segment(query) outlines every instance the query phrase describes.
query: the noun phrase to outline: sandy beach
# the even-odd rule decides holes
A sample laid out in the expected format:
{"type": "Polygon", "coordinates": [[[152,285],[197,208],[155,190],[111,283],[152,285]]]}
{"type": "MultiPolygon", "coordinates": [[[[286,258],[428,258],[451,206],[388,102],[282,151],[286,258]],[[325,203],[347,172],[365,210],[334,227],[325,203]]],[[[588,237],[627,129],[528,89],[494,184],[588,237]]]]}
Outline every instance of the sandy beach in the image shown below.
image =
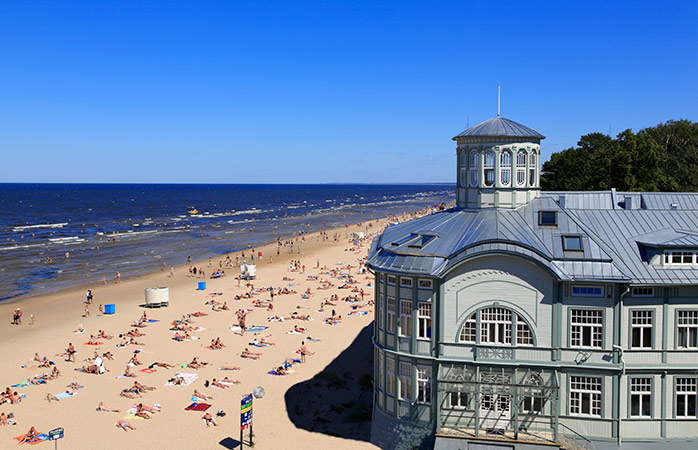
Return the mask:
{"type": "Polygon", "coordinates": [[[205,279],[191,277],[187,266],[175,267],[173,276],[166,270],[107,284],[94,283],[47,295],[0,304],[0,352],[3,358],[0,389],[51,371],[32,362],[35,353],[54,362],[61,374],[58,378],[39,385],[9,387],[24,396],[19,404],[0,404],[0,413],[13,413],[17,425],[0,426],[0,448],[16,448],[17,438],[33,427],[43,433],[60,426],[66,430],[58,448],[82,449],[99,448],[237,448],[240,431],[240,399],[258,386],[264,387],[265,397],[254,400],[253,421],[255,448],[267,449],[320,448],[376,448],[367,441],[370,427],[372,359],[370,325],[373,318],[373,276],[357,272],[374,234],[383,228],[384,219],[313,234],[294,240],[293,254],[288,246],[277,248],[277,243],[256,249],[264,254],[261,262],[255,253],[257,271],[252,298],[234,299],[252,290],[242,280],[238,288],[239,267],[225,268],[226,276],[211,280],[209,276],[226,255],[190,264],[205,270],[205,279]],[[197,311],[207,315],[192,318],[190,325],[204,329],[191,333],[197,340],[173,341],[172,322],[197,311]],[[159,405],[163,408],[149,419],[125,418],[136,430],[123,431],[114,424],[127,416],[126,411],[141,402],[147,406],[159,405]],[[214,398],[206,402],[218,426],[206,427],[200,411],[186,411],[195,389],[214,398]],[[170,307],[143,308],[145,287],[169,286],[170,307]],[[297,351],[309,334],[315,341],[306,341],[307,362],[292,365],[292,373],[283,376],[267,374],[290,357],[301,359],[297,351]],[[99,375],[74,371],[96,354],[113,353],[115,360],[103,360],[107,372],[99,375]],[[236,310],[250,310],[245,325],[269,327],[258,333],[246,332],[243,336],[229,328],[237,323],[236,310]],[[253,306],[253,300],[270,301],[270,293],[259,288],[287,288],[294,293],[274,296],[273,311],[253,306]],[[122,390],[132,387],[135,380],[154,389],[133,400],[119,395],[122,390]],[[75,396],[48,403],[46,394],[60,394],[72,381],[82,386],[75,396]],[[117,335],[136,329],[146,335],[134,339],[143,345],[116,346],[121,342],[117,335]],[[197,375],[188,386],[165,386],[166,382],[178,372],[197,375]],[[240,382],[224,389],[205,385],[206,381],[227,377],[240,382]],[[100,329],[115,337],[97,346],[85,345],[100,329]],[[137,378],[121,377],[136,348],[140,364],[129,369],[137,378]],[[294,313],[311,316],[309,321],[289,319],[282,322],[268,322],[270,316],[290,317],[294,313]],[[60,355],[71,342],[77,351],[76,362],[67,362],[60,355]],[[83,317],[86,290],[90,288],[94,297],[89,317],[83,317]],[[156,367],[154,373],[140,371],[156,361],[175,365],[171,369],[156,367]],[[360,246],[351,241],[352,231],[370,231],[360,246]],[[183,367],[195,357],[210,364],[197,370],[183,367]],[[115,303],[116,314],[99,314],[98,305],[115,303]],[[143,329],[131,326],[145,311],[150,322],[143,329]],[[321,301],[337,294],[339,301],[319,312],[321,301]],[[11,325],[14,308],[22,308],[22,325],[11,325]],[[324,323],[334,309],[343,320],[334,326],[324,323]],[[275,344],[258,349],[249,343],[262,337],[275,344]],[[208,301],[226,302],[230,310],[214,311],[208,301]],[[242,349],[262,354],[257,360],[240,357],[242,349]],[[206,348],[217,337],[226,347],[214,351],[206,348]],[[101,412],[96,409],[100,402],[121,412],[101,412]],[[296,326],[308,329],[304,334],[287,334],[296,326]],[[293,260],[300,261],[300,270],[289,270],[293,260]],[[197,290],[198,281],[207,281],[207,290],[197,290]],[[217,370],[221,366],[238,366],[241,370],[217,370]],[[348,296],[357,296],[358,302],[341,301],[348,296]],[[321,290],[322,279],[334,286],[321,290]],[[353,306],[367,315],[350,314],[353,306]],[[215,416],[219,408],[225,411],[225,417],[215,416]],[[306,300],[301,296],[308,288],[311,294],[306,300]],[[35,314],[36,322],[30,326],[30,315],[35,314]],[[339,288],[350,279],[349,288],[339,288]],[[84,333],[74,333],[82,324],[84,333]]]}

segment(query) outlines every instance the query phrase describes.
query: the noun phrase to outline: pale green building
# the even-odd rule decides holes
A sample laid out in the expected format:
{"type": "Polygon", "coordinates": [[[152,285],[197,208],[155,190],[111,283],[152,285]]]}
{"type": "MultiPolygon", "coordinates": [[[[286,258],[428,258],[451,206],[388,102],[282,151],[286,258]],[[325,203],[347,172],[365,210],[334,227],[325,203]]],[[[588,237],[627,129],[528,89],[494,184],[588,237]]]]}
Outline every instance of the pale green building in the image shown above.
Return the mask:
{"type": "Polygon", "coordinates": [[[540,144],[544,135],[515,122],[497,116],[454,137],[457,144],[457,207],[389,228],[373,242],[368,265],[376,275],[374,410],[372,441],[383,448],[493,449],[586,448],[698,448],[698,193],[540,192],[540,144]]]}

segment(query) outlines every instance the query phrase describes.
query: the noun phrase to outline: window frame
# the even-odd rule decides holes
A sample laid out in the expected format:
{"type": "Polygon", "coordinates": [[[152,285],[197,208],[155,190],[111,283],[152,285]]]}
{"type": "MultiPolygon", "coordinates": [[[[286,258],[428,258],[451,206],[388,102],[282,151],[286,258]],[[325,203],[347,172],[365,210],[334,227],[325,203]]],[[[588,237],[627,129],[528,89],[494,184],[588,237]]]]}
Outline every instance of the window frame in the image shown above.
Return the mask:
{"type": "Polygon", "coordinates": [[[385,296],[382,292],[380,293],[379,294],[379,300],[378,307],[376,313],[376,319],[378,323],[378,329],[380,330],[384,330],[383,318],[385,315],[384,308],[386,307],[385,296]]]}
{"type": "Polygon", "coordinates": [[[697,261],[696,260],[696,251],[684,249],[680,250],[664,250],[663,264],[666,266],[689,266],[696,265],[697,261]],[[674,255],[679,256],[680,254],[681,261],[674,261],[674,255]],[[685,258],[689,255],[691,256],[691,262],[685,262],[685,258]]]}
{"type": "Polygon", "coordinates": [[[468,181],[471,188],[474,188],[478,186],[479,178],[479,167],[478,163],[479,157],[479,152],[476,150],[471,150],[469,153],[468,165],[469,175],[468,181]]]}
{"type": "Polygon", "coordinates": [[[536,183],[537,175],[538,168],[536,167],[537,161],[537,151],[533,151],[529,153],[528,164],[529,162],[529,178],[528,176],[529,187],[535,187],[536,183]]]}
{"type": "Polygon", "coordinates": [[[385,331],[390,334],[396,334],[396,328],[397,324],[396,320],[397,306],[396,298],[388,296],[387,298],[386,317],[385,331]],[[393,307],[391,311],[391,302],[393,307]]]}
{"type": "Polygon", "coordinates": [[[538,225],[540,226],[544,226],[557,227],[558,223],[558,211],[542,210],[538,211],[538,225]],[[555,217],[554,223],[545,223],[543,220],[543,215],[546,214],[550,214],[550,213],[554,214],[554,219],[555,217]]]}
{"type": "Polygon", "coordinates": [[[397,279],[396,275],[388,275],[387,278],[387,285],[391,286],[395,286],[397,279]],[[392,282],[391,280],[392,277],[392,282]]]}
{"type": "Polygon", "coordinates": [[[433,312],[432,303],[430,302],[418,302],[417,311],[418,326],[417,327],[417,340],[432,341],[431,332],[433,324],[432,316],[433,312]],[[423,315],[423,306],[428,307],[429,313],[428,315],[423,315]],[[425,330],[425,336],[422,336],[422,331],[425,330]],[[423,322],[425,323],[423,326],[423,322]]]}
{"type": "Polygon", "coordinates": [[[407,361],[399,361],[398,374],[398,400],[409,402],[413,401],[412,396],[412,364],[407,361]],[[405,388],[402,387],[404,383],[405,388]],[[406,392],[407,396],[404,396],[406,392]]]}
{"type": "Polygon", "coordinates": [[[396,397],[396,391],[397,383],[395,369],[395,365],[396,361],[393,357],[386,356],[386,394],[392,397],[396,397]]]}
{"type": "Polygon", "coordinates": [[[694,377],[674,377],[674,394],[673,401],[674,399],[673,417],[676,419],[694,419],[698,417],[698,378],[694,377]],[[679,394],[678,388],[680,380],[692,380],[693,387],[692,391],[687,390],[681,391],[681,395],[685,397],[684,404],[684,412],[688,412],[689,406],[689,396],[693,396],[693,404],[694,414],[690,415],[686,414],[682,415],[678,415],[679,400],[678,402],[679,394]]]}
{"type": "Polygon", "coordinates": [[[516,152],[516,187],[525,187],[527,183],[527,160],[528,160],[526,151],[522,149],[516,152]],[[519,174],[523,174],[523,182],[519,184],[519,174]],[[521,164],[519,156],[523,156],[523,164],[521,164]]]}
{"type": "Polygon", "coordinates": [[[605,341],[604,329],[605,313],[604,309],[592,308],[569,308],[568,319],[568,347],[578,349],[603,349],[605,341]],[[576,311],[582,313],[582,317],[587,319],[591,316],[583,317],[588,313],[600,313],[600,323],[583,322],[577,323],[572,322],[576,311]],[[584,345],[585,328],[590,328],[590,345],[584,345]],[[579,337],[579,344],[575,344],[574,328],[580,326],[579,337]],[[599,344],[595,345],[597,337],[597,332],[599,337],[599,344]]]}
{"type": "Polygon", "coordinates": [[[501,151],[499,156],[500,166],[499,164],[500,180],[500,185],[504,187],[510,187],[512,183],[512,152],[507,149],[501,151]],[[505,181],[505,173],[508,178],[508,181],[505,181]]]}
{"type": "Polygon", "coordinates": [[[465,320],[462,325],[459,332],[459,337],[458,341],[462,343],[475,344],[479,342],[478,335],[478,322],[479,310],[465,320]],[[463,339],[463,333],[465,330],[467,324],[474,325],[472,328],[472,333],[473,339],[472,341],[463,339]]]}
{"type": "Polygon", "coordinates": [[[631,294],[632,298],[654,298],[656,292],[655,287],[632,287],[631,294]],[[639,294],[636,292],[642,290],[645,289],[649,290],[649,293],[645,294],[639,294]]]}
{"type": "Polygon", "coordinates": [[[413,333],[412,314],[412,300],[405,300],[401,299],[399,302],[399,315],[398,336],[402,338],[411,338],[413,333]],[[407,306],[407,309],[404,307],[407,306]]]}
{"type": "Polygon", "coordinates": [[[579,235],[561,235],[562,241],[563,251],[572,252],[584,252],[583,236],[579,235]],[[579,242],[579,248],[568,248],[568,239],[577,239],[579,242]]]}
{"type": "Polygon", "coordinates": [[[674,325],[675,323],[675,332],[674,347],[678,350],[694,350],[698,349],[698,309],[681,308],[675,310],[674,325]],[[695,323],[680,324],[680,316],[682,312],[689,313],[693,313],[694,317],[692,318],[695,323]],[[681,333],[680,328],[684,328],[688,329],[686,342],[687,346],[680,346],[680,337],[681,333]],[[693,341],[696,345],[689,345],[691,340],[691,334],[694,334],[693,341]]]}
{"type": "Polygon", "coordinates": [[[412,278],[408,277],[400,277],[400,287],[412,288],[413,284],[413,282],[412,278]]]}
{"type": "Polygon", "coordinates": [[[605,286],[583,285],[579,284],[575,284],[571,286],[570,293],[570,297],[577,297],[600,298],[605,298],[605,286]],[[589,293],[577,292],[575,294],[575,289],[581,290],[582,289],[594,290],[595,292],[593,294],[589,293]],[[599,294],[601,295],[596,295],[596,289],[600,289],[599,294]]]}
{"type": "Polygon", "coordinates": [[[418,281],[417,285],[418,289],[427,290],[432,290],[433,288],[433,281],[432,279],[428,279],[420,278],[422,279],[418,279],[418,281]],[[428,282],[428,286],[422,286],[423,281],[424,282],[428,282]]]}
{"type": "Polygon", "coordinates": [[[635,350],[647,350],[654,349],[655,334],[654,330],[655,322],[655,310],[650,308],[631,308],[629,311],[628,323],[630,328],[630,332],[628,344],[628,348],[635,350]],[[649,313],[650,324],[644,323],[634,323],[635,320],[634,313],[649,313]],[[641,344],[640,346],[634,346],[634,335],[636,329],[642,330],[639,333],[641,344]],[[645,330],[650,329],[649,346],[643,345],[645,340],[645,330]]]}
{"type": "Polygon", "coordinates": [[[463,410],[467,410],[470,402],[470,396],[468,392],[454,391],[447,391],[447,405],[446,409],[463,410]],[[453,399],[452,394],[456,394],[458,396],[458,400],[457,405],[454,405],[452,401],[453,399]],[[465,397],[465,405],[462,401],[464,395],[465,397]]]}
{"type": "Polygon", "coordinates": [[[431,405],[432,399],[432,367],[430,366],[416,364],[417,376],[417,388],[416,403],[426,405],[431,405]]]}
{"type": "Polygon", "coordinates": [[[495,151],[489,150],[485,152],[483,164],[483,175],[484,173],[483,185],[486,187],[494,187],[496,184],[496,175],[495,171],[496,161],[496,156],[495,151]],[[488,174],[491,174],[491,184],[488,184],[488,174]],[[492,165],[488,164],[488,159],[491,159],[491,164],[492,165]]]}
{"type": "Polygon", "coordinates": [[[628,384],[628,417],[635,419],[652,419],[654,416],[653,393],[654,395],[654,377],[640,376],[635,376],[633,377],[629,377],[628,384]],[[637,390],[633,390],[633,381],[637,380],[649,380],[649,390],[647,391],[639,389],[637,390]],[[639,414],[635,415],[633,413],[633,397],[635,396],[639,397],[639,405],[638,403],[639,414]],[[644,397],[648,397],[649,415],[642,414],[643,410],[644,397]]]}
{"type": "Polygon", "coordinates": [[[514,322],[513,315],[515,312],[510,309],[498,306],[482,308],[479,312],[480,343],[491,345],[512,345],[514,322]],[[502,312],[509,317],[509,320],[499,319],[502,312]],[[488,317],[483,318],[483,313],[494,316],[494,318],[488,317]]]}
{"type": "Polygon", "coordinates": [[[384,370],[386,369],[385,362],[385,355],[381,352],[380,351],[379,356],[378,379],[379,377],[378,384],[378,390],[382,392],[385,392],[384,376],[385,376],[384,370]]]}
{"type": "Polygon", "coordinates": [[[579,417],[592,417],[603,418],[604,406],[604,394],[603,376],[575,375],[570,375],[568,379],[568,415],[579,417]],[[575,378],[582,379],[578,383],[586,383],[593,379],[597,380],[599,390],[572,388],[575,383],[575,378]],[[589,413],[583,413],[584,405],[584,394],[589,394],[589,413]],[[579,394],[578,401],[579,412],[574,412],[572,403],[576,396],[575,394],[579,394]],[[598,415],[593,412],[598,407],[598,415]],[[594,406],[595,400],[599,405],[596,407],[594,406]],[[593,396],[598,396],[597,400],[593,396]]]}

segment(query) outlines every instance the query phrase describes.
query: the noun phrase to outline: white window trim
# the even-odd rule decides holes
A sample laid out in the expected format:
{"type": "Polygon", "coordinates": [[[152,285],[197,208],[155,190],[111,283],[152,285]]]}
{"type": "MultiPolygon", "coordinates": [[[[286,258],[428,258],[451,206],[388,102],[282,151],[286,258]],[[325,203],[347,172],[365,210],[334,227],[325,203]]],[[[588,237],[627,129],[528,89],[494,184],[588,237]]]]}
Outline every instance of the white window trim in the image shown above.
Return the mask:
{"type": "Polygon", "coordinates": [[[469,178],[468,180],[470,187],[477,187],[479,179],[479,167],[478,163],[479,157],[477,150],[471,150],[469,154],[468,165],[469,163],[469,178]]]}
{"type": "Polygon", "coordinates": [[[413,281],[411,278],[407,277],[400,277],[400,287],[406,287],[411,288],[413,285],[413,281]]]}
{"type": "Polygon", "coordinates": [[[569,415],[583,417],[603,417],[603,381],[602,377],[588,376],[580,376],[570,375],[569,396],[569,415]],[[575,378],[582,379],[578,381],[585,384],[589,383],[598,384],[598,390],[587,388],[574,388],[575,378]],[[584,394],[589,394],[589,413],[582,412],[584,408],[583,407],[584,394]],[[579,411],[574,412],[572,402],[573,398],[577,398],[579,405],[579,411]],[[595,400],[594,396],[598,396],[598,414],[594,413],[594,406],[595,400]]]}
{"type": "Polygon", "coordinates": [[[522,187],[526,186],[527,180],[527,160],[528,160],[526,151],[520,150],[515,154],[517,155],[516,160],[516,187],[522,187]],[[523,182],[519,184],[519,173],[523,173],[523,182]],[[523,158],[523,164],[520,164],[519,159],[522,154],[523,158]]]}
{"type": "Polygon", "coordinates": [[[696,265],[696,251],[692,250],[664,250],[664,265],[669,266],[689,266],[696,265]],[[673,262],[673,254],[680,254],[683,256],[681,257],[682,261],[680,262],[673,262]],[[692,255],[691,256],[691,262],[683,262],[683,258],[688,254],[692,255]]]}
{"type": "Polygon", "coordinates": [[[398,278],[394,275],[388,275],[387,278],[387,284],[391,286],[394,286],[396,283],[396,278],[398,278]],[[391,279],[392,277],[392,282],[390,281],[391,279]]]}
{"type": "MultiPolygon", "coordinates": [[[[687,323],[680,323],[681,321],[679,316],[683,312],[693,313],[689,315],[689,319],[691,315],[695,316],[698,315],[698,310],[692,309],[677,309],[675,314],[676,322],[676,337],[675,348],[682,350],[693,350],[698,349],[698,337],[696,339],[697,345],[693,346],[690,345],[690,340],[691,330],[695,330],[698,329],[698,323],[690,323],[694,321],[687,323]],[[686,345],[682,346],[679,338],[680,330],[685,328],[687,330],[686,345]]],[[[698,330],[693,332],[694,333],[698,334],[698,330]]]]}
{"type": "Polygon", "coordinates": [[[419,279],[418,282],[418,289],[427,290],[433,289],[433,280],[429,279],[419,279]],[[427,282],[428,284],[428,286],[422,286],[421,283],[423,282],[427,282]]]}
{"type": "Polygon", "coordinates": [[[396,299],[392,297],[388,297],[386,305],[386,323],[385,328],[387,333],[391,334],[395,334],[396,322],[397,303],[396,299]],[[393,307],[392,312],[390,306],[392,301],[393,307]]]}
{"type": "Polygon", "coordinates": [[[494,187],[496,184],[496,173],[495,169],[496,163],[496,156],[494,152],[490,150],[485,153],[483,165],[484,177],[483,183],[485,187],[494,187]],[[488,184],[487,179],[487,174],[490,170],[492,174],[492,180],[491,184],[488,184]],[[491,158],[491,166],[488,162],[488,158],[491,158]]]}
{"type": "Polygon", "coordinates": [[[433,326],[432,313],[433,315],[432,304],[429,302],[418,302],[417,316],[418,320],[417,329],[417,340],[431,341],[431,337],[421,336],[422,327],[425,331],[430,327],[422,326],[422,321],[425,321],[429,320],[433,326]],[[429,315],[422,315],[422,305],[428,306],[429,311],[429,315]]]}
{"type": "Polygon", "coordinates": [[[529,175],[528,177],[529,187],[534,187],[536,184],[538,168],[536,167],[537,163],[537,153],[534,151],[529,154],[529,175]]]}
{"type": "Polygon", "coordinates": [[[678,400],[679,395],[686,397],[684,404],[684,412],[687,412],[688,408],[688,397],[691,396],[698,397],[698,380],[693,377],[676,377],[674,385],[674,418],[686,418],[693,419],[698,416],[698,398],[694,400],[696,404],[696,410],[692,416],[687,414],[681,415],[677,414],[678,400]],[[686,390],[678,391],[681,380],[688,380],[692,386],[687,386],[694,388],[691,390],[686,390]]]}
{"type": "Polygon", "coordinates": [[[631,377],[629,380],[629,387],[628,385],[629,395],[628,416],[632,418],[651,419],[653,416],[653,388],[652,377],[631,377]],[[639,414],[635,416],[632,412],[632,402],[633,396],[640,396],[639,414]],[[649,397],[650,413],[649,415],[643,415],[642,413],[643,397],[649,397]],[[642,389],[647,386],[644,382],[639,390],[637,385],[633,385],[633,381],[637,380],[649,380],[649,390],[642,389]]]}
{"type": "Polygon", "coordinates": [[[469,393],[465,392],[453,391],[447,391],[447,396],[446,394],[448,409],[463,410],[467,409],[467,404],[469,401],[469,393]],[[457,394],[459,402],[455,406],[452,401],[452,394],[457,394]],[[463,393],[466,397],[466,404],[464,405],[460,404],[462,399],[463,393]]]}
{"type": "Polygon", "coordinates": [[[399,304],[399,308],[400,318],[398,330],[398,336],[403,337],[411,337],[413,332],[412,319],[412,300],[400,300],[399,304]],[[409,305],[409,313],[403,311],[403,305],[409,305]],[[407,334],[403,328],[408,328],[409,330],[409,334],[407,334]],[[403,327],[403,322],[408,324],[407,326],[403,327]]]}
{"type": "Polygon", "coordinates": [[[507,150],[503,150],[500,154],[500,184],[505,187],[511,186],[512,180],[512,155],[511,151],[507,150]],[[506,180],[505,174],[509,175],[508,176],[508,181],[504,181],[506,180]],[[508,155],[508,162],[505,160],[508,155]]]}
{"type": "Polygon", "coordinates": [[[398,398],[399,400],[411,402],[412,400],[412,367],[411,363],[403,361],[399,361],[398,388],[398,398]],[[404,383],[405,387],[403,390],[403,384],[404,383]]]}
{"type": "Polygon", "coordinates": [[[600,309],[576,308],[571,308],[569,311],[569,344],[571,348],[603,348],[604,342],[604,311],[600,309]],[[574,322],[574,313],[575,311],[599,313],[601,323],[579,322],[580,323],[574,322]],[[591,341],[590,345],[584,345],[584,328],[591,328],[591,341]],[[573,331],[574,327],[579,327],[579,343],[574,342],[575,339],[573,331]],[[595,331],[599,331],[596,329],[600,329],[600,342],[595,345],[595,331]]]}
{"type": "Polygon", "coordinates": [[[655,311],[652,309],[630,309],[630,337],[629,348],[634,349],[651,349],[655,346],[653,344],[654,336],[654,331],[655,319],[654,321],[655,311]],[[634,313],[649,313],[650,323],[635,323],[634,313]],[[641,345],[636,347],[634,344],[633,334],[635,329],[640,329],[641,345]],[[649,345],[645,345],[644,330],[649,327],[651,335],[649,345]]]}
{"type": "Polygon", "coordinates": [[[431,404],[433,392],[432,391],[432,366],[417,365],[417,394],[416,399],[418,404],[430,405],[431,404]],[[420,400],[420,393],[422,392],[426,393],[424,394],[425,398],[428,391],[428,400],[420,400]]]}

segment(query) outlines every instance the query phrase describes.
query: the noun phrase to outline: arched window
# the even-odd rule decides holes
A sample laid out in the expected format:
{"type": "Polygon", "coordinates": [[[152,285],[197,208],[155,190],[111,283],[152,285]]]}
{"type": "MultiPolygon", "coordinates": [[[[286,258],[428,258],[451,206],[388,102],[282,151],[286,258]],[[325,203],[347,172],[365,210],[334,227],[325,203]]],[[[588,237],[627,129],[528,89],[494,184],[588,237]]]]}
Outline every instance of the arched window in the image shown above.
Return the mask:
{"type": "Polygon", "coordinates": [[[516,182],[519,187],[525,186],[526,180],[526,153],[524,150],[520,150],[517,154],[516,171],[516,182]]]}
{"type": "Polygon", "coordinates": [[[476,343],[476,339],[478,332],[478,320],[479,322],[479,335],[481,344],[511,344],[514,338],[517,345],[534,345],[534,340],[533,333],[527,322],[518,314],[507,308],[501,307],[489,307],[481,310],[471,315],[464,324],[459,334],[459,341],[465,343],[476,343]],[[512,333],[515,328],[515,335],[512,333]]]}
{"type": "Polygon", "coordinates": [[[477,187],[478,183],[479,174],[478,157],[478,151],[472,150],[469,156],[469,179],[470,187],[477,187]]]}
{"type": "Polygon", "coordinates": [[[495,173],[494,169],[495,161],[495,155],[493,151],[489,151],[485,153],[484,166],[484,181],[485,186],[490,187],[494,185],[495,173]]]}
{"type": "Polygon", "coordinates": [[[536,174],[537,170],[536,163],[537,159],[536,158],[536,152],[534,151],[530,154],[529,163],[529,186],[533,187],[534,186],[536,185],[536,174]]]}
{"type": "Polygon", "coordinates": [[[512,157],[510,151],[506,150],[500,154],[500,181],[503,186],[510,186],[511,182],[512,157]]]}
{"type": "Polygon", "coordinates": [[[460,157],[460,173],[459,186],[463,187],[467,186],[467,154],[466,150],[462,150],[460,157]]]}

